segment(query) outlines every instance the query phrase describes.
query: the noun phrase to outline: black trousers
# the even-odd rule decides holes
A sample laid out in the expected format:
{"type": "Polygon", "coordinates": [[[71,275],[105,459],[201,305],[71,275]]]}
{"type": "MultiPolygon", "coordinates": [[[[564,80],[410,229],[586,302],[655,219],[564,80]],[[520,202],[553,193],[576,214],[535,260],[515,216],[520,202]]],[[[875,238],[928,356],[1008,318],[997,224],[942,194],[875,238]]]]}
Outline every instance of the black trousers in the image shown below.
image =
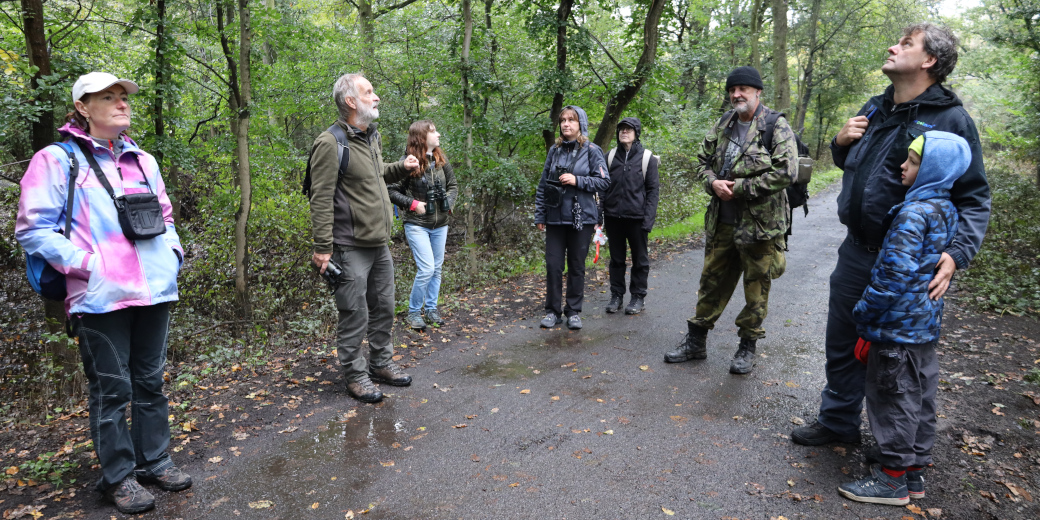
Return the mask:
{"type": "Polygon", "coordinates": [[[609,271],[611,292],[617,295],[625,295],[626,254],[629,247],[631,251],[632,261],[631,277],[629,291],[633,297],[643,298],[647,295],[648,277],[650,268],[648,254],[648,233],[642,230],[642,219],[617,218],[605,216],[604,229],[607,236],[610,255],[609,271]]]}
{"type": "Polygon", "coordinates": [[[584,296],[585,262],[595,229],[593,225],[585,225],[582,230],[576,230],[570,225],[547,225],[545,237],[546,293],[545,311],[570,316],[581,313],[584,296]],[[566,309],[562,308],[563,266],[566,253],[567,272],[566,309]]]}

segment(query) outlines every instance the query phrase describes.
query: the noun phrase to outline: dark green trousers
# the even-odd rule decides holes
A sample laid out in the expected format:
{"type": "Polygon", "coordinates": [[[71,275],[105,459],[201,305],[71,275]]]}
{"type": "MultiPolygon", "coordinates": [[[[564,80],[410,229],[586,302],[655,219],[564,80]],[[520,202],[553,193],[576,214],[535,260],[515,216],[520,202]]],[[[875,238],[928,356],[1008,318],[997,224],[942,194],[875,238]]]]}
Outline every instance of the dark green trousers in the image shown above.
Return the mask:
{"type": "Polygon", "coordinates": [[[745,305],[735,320],[740,338],[756,340],[766,336],[762,324],[768,312],[768,298],[772,280],[770,272],[776,250],[776,238],[747,245],[737,245],[734,240],[735,226],[719,223],[714,234],[706,244],[704,265],[701,275],[695,316],[687,321],[704,328],[711,329],[726,307],[739,280],[743,277],[745,305]]]}

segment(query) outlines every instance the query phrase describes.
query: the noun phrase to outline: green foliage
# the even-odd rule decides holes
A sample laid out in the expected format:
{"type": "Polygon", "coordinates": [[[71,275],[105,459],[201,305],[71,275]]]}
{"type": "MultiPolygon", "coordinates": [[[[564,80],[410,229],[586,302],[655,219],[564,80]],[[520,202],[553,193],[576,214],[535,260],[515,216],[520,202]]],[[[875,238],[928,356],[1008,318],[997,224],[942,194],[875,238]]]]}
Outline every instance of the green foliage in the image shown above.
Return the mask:
{"type": "Polygon", "coordinates": [[[1036,385],[1040,385],[1040,368],[1033,367],[1029,371],[1023,378],[1025,381],[1036,385]]]}
{"type": "Polygon", "coordinates": [[[1017,314],[1040,314],[1040,218],[1040,210],[1035,203],[1040,194],[1034,178],[1015,171],[1010,162],[1004,161],[996,167],[991,166],[987,172],[992,194],[992,213],[984,244],[969,269],[960,277],[960,281],[974,296],[973,303],[984,309],[1017,314]]]}

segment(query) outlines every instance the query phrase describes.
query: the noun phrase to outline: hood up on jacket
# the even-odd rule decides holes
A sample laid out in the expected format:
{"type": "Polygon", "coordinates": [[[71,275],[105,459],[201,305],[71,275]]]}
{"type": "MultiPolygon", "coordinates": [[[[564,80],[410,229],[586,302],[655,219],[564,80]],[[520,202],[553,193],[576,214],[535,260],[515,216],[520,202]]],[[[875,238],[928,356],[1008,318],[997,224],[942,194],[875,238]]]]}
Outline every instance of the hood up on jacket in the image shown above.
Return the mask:
{"type": "Polygon", "coordinates": [[[564,109],[565,110],[569,109],[573,110],[577,113],[579,121],[580,127],[580,132],[582,136],[588,137],[589,133],[588,123],[588,119],[585,111],[581,107],[570,105],[566,105],[561,110],[561,115],[564,109]]]}
{"type": "Polygon", "coordinates": [[[924,142],[920,168],[916,180],[906,195],[906,201],[922,200],[939,197],[944,198],[949,198],[949,192],[955,181],[965,173],[972,159],[971,150],[966,140],[955,134],[939,131],[930,131],[923,134],[924,142]]]}
{"type": "Polygon", "coordinates": [[[625,117],[617,124],[615,137],[618,142],[620,142],[619,137],[621,126],[624,125],[628,126],[634,129],[635,133],[635,140],[640,142],[641,130],[641,121],[635,117],[625,117]]]}

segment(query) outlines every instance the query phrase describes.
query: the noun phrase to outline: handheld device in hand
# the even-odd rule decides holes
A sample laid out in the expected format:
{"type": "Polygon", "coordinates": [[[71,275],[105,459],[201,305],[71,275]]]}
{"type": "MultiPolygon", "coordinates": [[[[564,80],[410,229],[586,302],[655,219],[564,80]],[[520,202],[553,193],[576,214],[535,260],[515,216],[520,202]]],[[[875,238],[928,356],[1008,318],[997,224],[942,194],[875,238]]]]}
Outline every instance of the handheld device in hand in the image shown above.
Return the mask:
{"type": "Polygon", "coordinates": [[[342,268],[330,259],[327,264],[325,270],[321,275],[325,279],[329,286],[331,291],[334,292],[342,274],[342,268]]]}

